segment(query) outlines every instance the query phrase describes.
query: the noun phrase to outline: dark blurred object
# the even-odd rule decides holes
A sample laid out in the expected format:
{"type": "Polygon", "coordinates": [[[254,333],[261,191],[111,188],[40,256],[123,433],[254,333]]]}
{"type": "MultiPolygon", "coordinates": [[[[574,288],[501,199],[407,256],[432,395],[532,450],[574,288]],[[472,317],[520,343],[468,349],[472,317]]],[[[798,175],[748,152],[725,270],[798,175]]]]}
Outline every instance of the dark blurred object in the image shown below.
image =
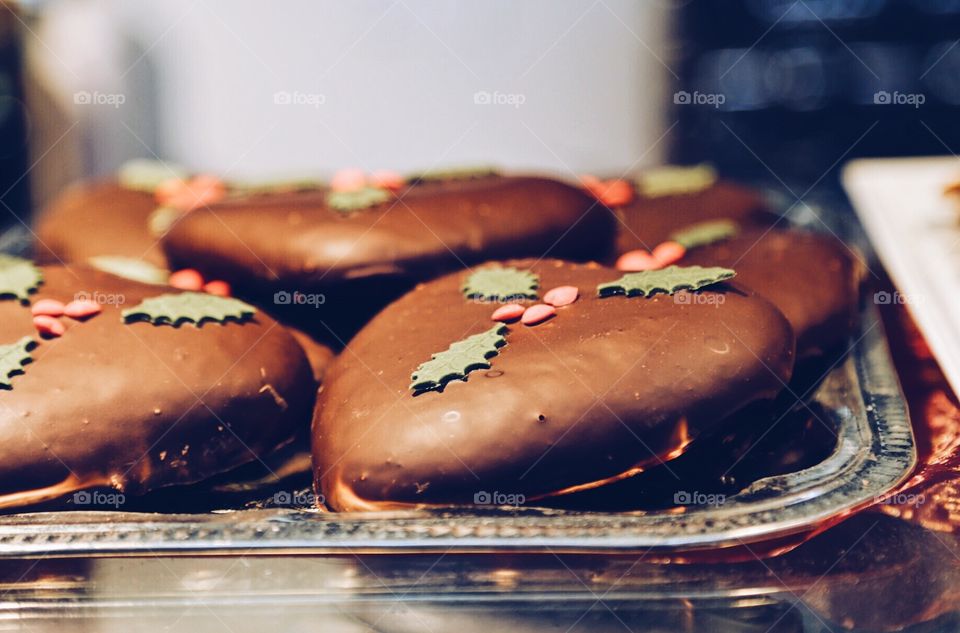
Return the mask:
{"type": "Polygon", "coordinates": [[[837,185],[836,168],[849,157],[942,154],[960,150],[960,129],[954,123],[960,104],[960,0],[859,0],[855,1],[795,0],[690,1],[678,11],[678,78],[673,108],[678,123],[670,159],[685,164],[710,159],[727,175],[786,183],[799,195],[823,176],[822,184],[837,185]]]}
{"type": "Polygon", "coordinates": [[[19,37],[20,19],[16,13],[17,7],[0,0],[0,226],[8,226],[16,222],[18,218],[28,222],[30,203],[27,154],[28,150],[22,76],[22,53],[19,37]]]}

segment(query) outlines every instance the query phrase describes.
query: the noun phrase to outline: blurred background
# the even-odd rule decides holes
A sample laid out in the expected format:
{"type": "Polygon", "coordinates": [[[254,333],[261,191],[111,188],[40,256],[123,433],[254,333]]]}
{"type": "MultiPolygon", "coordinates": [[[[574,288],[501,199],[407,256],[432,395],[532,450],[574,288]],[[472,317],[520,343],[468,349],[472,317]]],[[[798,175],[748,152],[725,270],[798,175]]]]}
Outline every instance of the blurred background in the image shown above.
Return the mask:
{"type": "Polygon", "coordinates": [[[544,169],[571,176],[585,171],[613,175],[664,162],[713,162],[727,176],[800,188],[836,185],[836,165],[856,156],[952,153],[960,144],[960,129],[952,124],[960,99],[960,0],[556,0],[448,2],[441,0],[290,1],[274,7],[250,0],[169,0],[162,2],[107,0],[0,2],[0,196],[7,223],[26,218],[72,179],[107,174],[127,158],[156,156],[232,178],[320,175],[348,166],[410,170],[442,164],[495,163],[511,168],[544,169]]]}

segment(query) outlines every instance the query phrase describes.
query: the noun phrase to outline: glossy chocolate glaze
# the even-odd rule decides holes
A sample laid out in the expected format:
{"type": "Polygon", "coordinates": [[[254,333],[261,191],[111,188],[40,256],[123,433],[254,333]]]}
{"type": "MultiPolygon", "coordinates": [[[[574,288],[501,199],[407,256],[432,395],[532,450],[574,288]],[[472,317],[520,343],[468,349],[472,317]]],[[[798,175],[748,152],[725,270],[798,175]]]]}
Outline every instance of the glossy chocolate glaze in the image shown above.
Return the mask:
{"type": "Polygon", "coordinates": [[[174,263],[186,262],[211,277],[226,279],[238,286],[295,287],[306,292],[360,279],[385,278],[404,285],[489,258],[553,255],[589,259],[608,245],[613,226],[606,210],[582,191],[558,181],[534,177],[495,177],[411,187],[396,200],[347,215],[327,207],[324,192],[316,191],[224,201],[187,214],[164,238],[164,250],[174,263]]]}
{"type": "Polygon", "coordinates": [[[660,243],[669,239],[670,235],[679,228],[700,222],[719,219],[732,219],[743,225],[769,226],[777,222],[778,217],[769,210],[759,192],[728,182],[720,181],[708,188],[700,191],[682,194],[653,197],[639,195],[629,204],[613,210],[617,218],[616,255],[635,249],[650,250],[660,243]]]}
{"type": "Polygon", "coordinates": [[[382,312],[351,341],[329,372],[314,415],[313,444],[316,483],[335,510],[377,509],[412,504],[471,504],[477,491],[524,494],[527,501],[620,475],[679,453],[687,442],[746,405],[774,397],[792,374],[794,343],[789,323],[772,304],[733,283],[673,296],[597,298],[596,285],[619,278],[621,272],[594,264],[575,264],[554,260],[505,262],[540,274],[542,292],[560,285],[577,285],[582,293],[576,303],[558,309],[557,317],[534,327],[510,324],[506,345],[491,362],[492,368],[471,373],[468,380],[451,382],[443,391],[412,395],[409,378],[418,365],[453,342],[490,328],[494,304],[465,300],[460,289],[467,272],[458,272],[418,286],[382,312]]]}
{"type": "Polygon", "coordinates": [[[834,236],[794,230],[767,230],[746,228],[733,238],[691,249],[680,264],[733,267],[737,272],[737,280],[773,302],[789,320],[796,334],[798,357],[807,357],[821,354],[846,341],[855,323],[862,267],[849,248],[834,236]]]}
{"type": "MultiPolygon", "coordinates": [[[[177,290],[142,284],[80,266],[43,268],[44,282],[32,298],[70,301],[80,292],[123,298],[123,305],[103,304],[103,312],[82,322],[62,317],[67,332],[60,338],[44,340],[32,351],[33,361],[12,382],[12,389],[0,393],[0,508],[39,502],[88,487],[109,486],[132,494],[168,485],[194,482],[253,460],[290,440],[307,421],[314,398],[314,383],[300,346],[275,322],[259,310],[247,323],[159,326],[146,322],[122,323],[120,309],[138,304],[142,299],[177,290]]],[[[0,343],[6,344],[28,335],[40,340],[32,324],[29,307],[9,298],[0,302],[0,343]]]]}
{"type": "MultiPolygon", "coordinates": [[[[35,230],[37,237],[34,250],[38,261],[51,264],[81,262],[95,256],[110,255],[143,259],[164,269],[169,265],[157,238],[148,230],[148,217],[158,205],[151,194],[122,187],[115,182],[93,182],[75,185],[56,199],[42,215],[35,230]]],[[[331,345],[316,339],[304,331],[291,327],[291,333],[304,350],[319,383],[334,354],[331,345]]],[[[260,303],[269,307],[270,301],[260,303]]]]}
{"type": "Polygon", "coordinates": [[[158,241],[148,230],[148,218],[157,206],[152,194],[124,188],[114,181],[102,181],[76,184],[57,197],[40,216],[36,229],[35,257],[39,263],[51,263],[82,262],[94,256],[109,255],[143,259],[162,268],[167,268],[167,263],[158,241]]]}

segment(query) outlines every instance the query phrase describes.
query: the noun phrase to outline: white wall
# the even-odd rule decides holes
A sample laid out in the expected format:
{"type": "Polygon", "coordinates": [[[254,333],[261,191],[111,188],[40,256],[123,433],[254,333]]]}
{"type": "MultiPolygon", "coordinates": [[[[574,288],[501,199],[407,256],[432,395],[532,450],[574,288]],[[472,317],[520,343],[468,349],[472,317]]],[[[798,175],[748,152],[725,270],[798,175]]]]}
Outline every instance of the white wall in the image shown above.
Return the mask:
{"type": "MultiPolygon", "coordinates": [[[[321,1],[187,0],[143,1],[71,0],[71,13],[81,4],[113,26],[89,42],[78,32],[71,43],[68,28],[57,28],[52,50],[58,58],[53,69],[79,57],[70,47],[127,49],[105,40],[106,31],[135,44],[115,66],[123,75],[118,89],[116,75],[75,68],[81,79],[63,73],[71,85],[103,80],[129,96],[118,110],[155,105],[147,120],[118,112],[100,116],[92,152],[113,163],[117,144],[130,151],[132,131],[168,159],[237,177],[269,174],[327,172],[342,167],[413,169],[442,164],[487,162],[513,167],[550,169],[565,172],[616,172],[632,165],[657,163],[663,155],[664,110],[670,105],[668,64],[663,3],[628,0],[401,0],[321,1]],[[476,94],[508,103],[477,103],[476,94]],[[155,95],[144,92],[143,84],[154,85],[155,95]],[[276,103],[287,96],[302,103],[276,103]]],[[[56,24],[58,8],[48,8],[46,22],[56,24]]]]}

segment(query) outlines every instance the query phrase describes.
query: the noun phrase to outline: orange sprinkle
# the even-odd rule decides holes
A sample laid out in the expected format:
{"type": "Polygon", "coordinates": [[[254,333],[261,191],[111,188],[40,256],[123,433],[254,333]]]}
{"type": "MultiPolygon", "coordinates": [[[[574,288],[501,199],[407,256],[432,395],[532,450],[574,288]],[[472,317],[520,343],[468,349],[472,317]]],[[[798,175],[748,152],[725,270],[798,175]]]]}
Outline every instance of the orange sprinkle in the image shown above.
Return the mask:
{"type": "Polygon", "coordinates": [[[231,287],[228,282],[221,280],[214,280],[203,284],[203,291],[210,294],[225,297],[231,296],[231,287]]]}
{"type": "Polygon", "coordinates": [[[613,180],[604,181],[595,194],[600,202],[609,207],[623,206],[632,202],[635,196],[635,191],[632,184],[626,180],[612,179],[613,180]]]}
{"type": "Polygon", "coordinates": [[[102,306],[97,302],[90,300],[73,300],[65,306],[64,313],[67,316],[76,319],[81,319],[95,315],[102,311],[102,306]]]}
{"type": "Polygon", "coordinates": [[[183,269],[171,273],[168,279],[168,284],[173,287],[184,290],[199,291],[204,287],[204,281],[202,275],[196,269],[183,269]]]}
{"type": "Polygon", "coordinates": [[[667,266],[676,262],[683,258],[686,252],[686,248],[678,242],[672,241],[665,241],[654,248],[652,252],[652,257],[659,262],[661,266],[667,266]]]}
{"type": "Polygon", "coordinates": [[[33,324],[40,334],[52,337],[58,337],[64,334],[65,330],[65,326],[55,317],[47,315],[39,315],[33,317],[33,324]]]}
{"type": "Polygon", "coordinates": [[[43,315],[55,317],[60,316],[64,313],[64,304],[59,301],[51,299],[43,299],[38,301],[31,306],[31,312],[33,316],[43,315]]]}
{"type": "Polygon", "coordinates": [[[572,304],[577,300],[579,293],[578,287],[572,286],[561,286],[552,289],[545,293],[543,299],[545,303],[556,307],[560,307],[572,304]]]}
{"type": "Polygon", "coordinates": [[[655,270],[663,267],[658,260],[645,250],[638,249],[624,253],[617,260],[615,266],[618,270],[629,272],[637,272],[649,270],[655,270]]]}
{"type": "Polygon", "coordinates": [[[537,304],[527,308],[524,312],[521,318],[522,323],[529,326],[538,324],[552,317],[556,314],[556,308],[552,306],[544,304],[537,304]]]}
{"type": "Polygon", "coordinates": [[[198,175],[187,181],[179,181],[183,184],[179,189],[175,189],[164,199],[162,203],[184,211],[188,211],[217,202],[226,195],[226,188],[222,181],[214,176],[208,175],[198,175]]]}
{"type": "Polygon", "coordinates": [[[393,191],[398,191],[404,186],[406,182],[402,175],[395,171],[387,170],[379,170],[373,172],[370,176],[370,183],[372,186],[393,191]]]}
{"type": "Polygon", "coordinates": [[[504,322],[513,321],[522,317],[526,308],[519,304],[506,304],[496,309],[491,316],[491,320],[504,322]]]}
{"type": "Polygon", "coordinates": [[[363,188],[367,183],[367,179],[363,170],[355,168],[349,168],[337,171],[332,178],[330,184],[330,188],[334,191],[355,191],[363,188]]]}

